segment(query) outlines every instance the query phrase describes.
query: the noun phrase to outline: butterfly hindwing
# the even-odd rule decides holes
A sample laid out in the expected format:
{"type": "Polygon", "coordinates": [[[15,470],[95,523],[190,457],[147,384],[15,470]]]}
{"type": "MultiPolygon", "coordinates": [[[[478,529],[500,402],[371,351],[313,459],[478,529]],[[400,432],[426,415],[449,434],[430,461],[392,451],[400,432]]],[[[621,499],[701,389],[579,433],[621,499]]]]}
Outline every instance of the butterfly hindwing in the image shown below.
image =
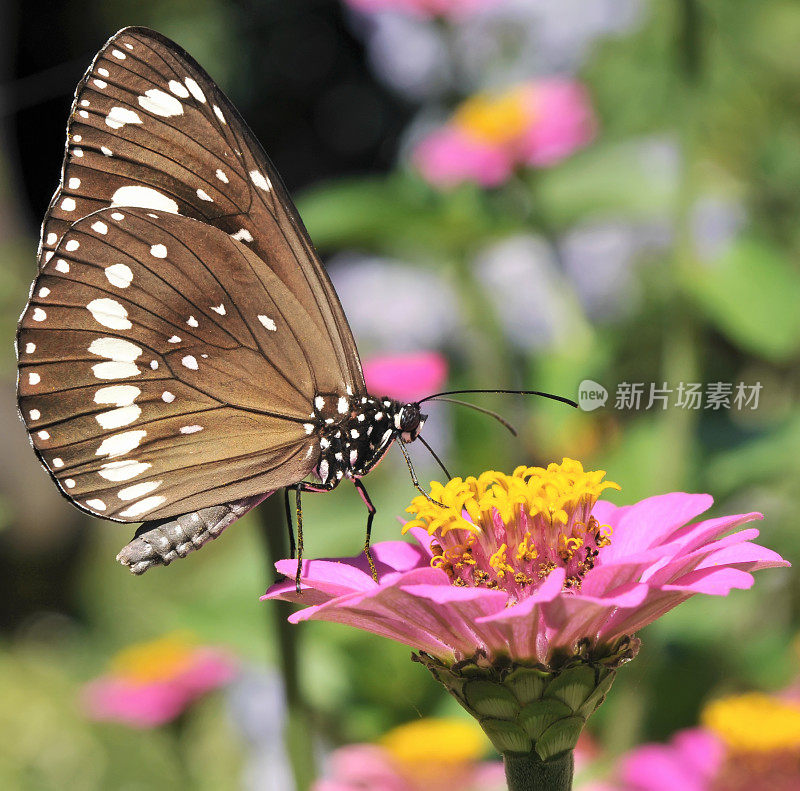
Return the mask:
{"type": "Polygon", "coordinates": [[[169,212],[123,207],[99,211],[71,225],[35,281],[30,302],[21,319],[18,339],[20,408],[38,454],[63,491],[80,506],[98,515],[123,521],[166,517],[262,493],[298,481],[310,473],[318,458],[309,407],[321,387],[316,374],[334,354],[329,339],[317,336],[314,322],[288,288],[249,247],[208,224],[169,212]]]}

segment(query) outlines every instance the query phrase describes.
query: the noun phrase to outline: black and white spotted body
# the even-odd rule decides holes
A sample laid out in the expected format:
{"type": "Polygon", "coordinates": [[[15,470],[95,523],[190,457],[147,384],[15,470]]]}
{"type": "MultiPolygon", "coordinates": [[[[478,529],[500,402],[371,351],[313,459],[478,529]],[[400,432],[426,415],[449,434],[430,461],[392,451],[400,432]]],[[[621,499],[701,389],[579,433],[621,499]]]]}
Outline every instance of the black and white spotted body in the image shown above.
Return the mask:
{"type": "Polygon", "coordinates": [[[406,443],[417,439],[427,416],[420,413],[418,404],[406,404],[386,397],[378,398],[373,396],[343,397],[336,395],[320,395],[315,398],[315,412],[308,426],[319,435],[320,457],[314,473],[326,488],[333,488],[343,479],[357,479],[364,476],[379,463],[393,442],[398,439],[406,443]]]}

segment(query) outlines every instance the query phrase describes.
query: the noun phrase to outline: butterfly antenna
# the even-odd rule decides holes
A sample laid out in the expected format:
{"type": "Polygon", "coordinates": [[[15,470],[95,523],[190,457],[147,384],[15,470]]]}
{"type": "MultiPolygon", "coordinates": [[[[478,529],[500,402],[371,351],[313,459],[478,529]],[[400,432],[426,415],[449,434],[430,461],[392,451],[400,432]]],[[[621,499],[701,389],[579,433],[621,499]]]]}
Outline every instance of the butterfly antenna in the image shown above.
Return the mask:
{"type": "Polygon", "coordinates": [[[429,444],[420,435],[416,438],[426,447],[445,474],[448,480],[452,479],[453,476],[451,475],[440,458],[429,444]]]}
{"type": "Polygon", "coordinates": [[[424,400],[433,400],[451,403],[461,405],[490,416],[503,425],[515,438],[519,434],[514,427],[500,415],[493,411],[461,400],[445,397],[438,398],[434,397],[430,397],[424,400]]]}
{"type": "Polygon", "coordinates": [[[578,403],[568,398],[540,391],[526,390],[492,389],[466,389],[464,390],[445,391],[428,396],[416,403],[420,404],[432,399],[444,396],[464,394],[478,394],[482,393],[499,394],[535,395],[564,403],[578,409],[578,403]]]}

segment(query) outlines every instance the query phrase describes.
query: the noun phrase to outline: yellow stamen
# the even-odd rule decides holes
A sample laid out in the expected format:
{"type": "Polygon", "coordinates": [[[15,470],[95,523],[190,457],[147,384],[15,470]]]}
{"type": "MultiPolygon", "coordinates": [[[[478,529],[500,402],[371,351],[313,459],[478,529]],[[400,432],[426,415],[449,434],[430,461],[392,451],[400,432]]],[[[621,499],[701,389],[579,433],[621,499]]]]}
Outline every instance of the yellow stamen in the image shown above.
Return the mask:
{"type": "Polygon", "coordinates": [[[490,144],[506,144],[517,139],[531,122],[529,110],[527,106],[525,89],[515,88],[503,93],[493,95],[482,93],[472,97],[463,102],[454,115],[454,122],[474,139],[490,144]]]}
{"type": "Polygon", "coordinates": [[[744,753],[754,753],[777,752],[800,749],[800,704],[784,701],[760,693],[752,693],[715,700],[702,711],[702,721],[707,727],[716,732],[732,751],[744,753]]]}

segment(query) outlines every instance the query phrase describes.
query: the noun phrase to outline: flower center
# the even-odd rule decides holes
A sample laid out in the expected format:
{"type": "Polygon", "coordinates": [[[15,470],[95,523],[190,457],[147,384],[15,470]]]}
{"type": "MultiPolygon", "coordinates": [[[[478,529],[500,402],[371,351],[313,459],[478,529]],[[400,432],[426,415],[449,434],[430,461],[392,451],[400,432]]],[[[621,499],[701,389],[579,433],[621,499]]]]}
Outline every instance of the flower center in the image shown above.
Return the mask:
{"type": "Polygon", "coordinates": [[[599,496],[605,488],[621,488],[615,483],[603,480],[605,471],[585,472],[580,462],[565,458],[561,464],[552,463],[546,468],[520,466],[510,475],[494,471],[485,472],[478,477],[454,478],[445,485],[432,481],[431,494],[444,508],[421,496],[415,498],[407,510],[417,516],[403,528],[422,527],[433,537],[431,565],[443,569],[455,585],[483,587],[506,590],[515,602],[531,594],[555,568],[562,567],[566,572],[565,589],[578,589],[586,573],[593,567],[600,549],[610,543],[611,528],[600,523],[590,514],[599,496]]]}
{"type": "Polygon", "coordinates": [[[526,92],[519,87],[498,95],[478,94],[468,99],[460,105],[454,116],[455,124],[476,140],[489,144],[507,144],[517,140],[529,124],[529,115],[526,105],[526,92]]]}
{"type": "Polygon", "coordinates": [[[142,684],[172,679],[190,666],[196,649],[187,636],[181,633],[172,633],[152,641],[131,645],[119,652],[112,660],[111,667],[113,672],[134,682],[142,684]]]}

